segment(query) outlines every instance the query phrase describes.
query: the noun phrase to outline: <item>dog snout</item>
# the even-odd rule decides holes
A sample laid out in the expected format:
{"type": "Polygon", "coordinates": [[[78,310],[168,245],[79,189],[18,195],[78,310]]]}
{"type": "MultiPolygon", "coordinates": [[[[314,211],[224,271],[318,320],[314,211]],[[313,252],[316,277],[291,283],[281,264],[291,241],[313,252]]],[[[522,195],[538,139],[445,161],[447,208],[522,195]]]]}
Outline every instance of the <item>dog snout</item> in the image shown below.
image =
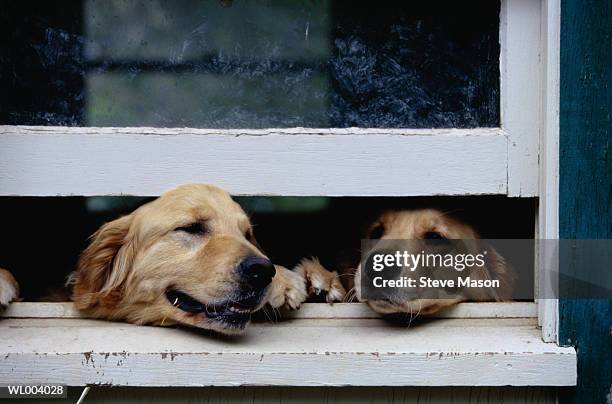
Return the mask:
{"type": "Polygon", "coordinates": [[[275,276],[276,272],[274,265],[266,258],[254,256],[251,256],[244,259],[238,266],[238,272],[242,280],[251,288],[257,290],[262,290],[271,283],[273,277],[275,276]]]}

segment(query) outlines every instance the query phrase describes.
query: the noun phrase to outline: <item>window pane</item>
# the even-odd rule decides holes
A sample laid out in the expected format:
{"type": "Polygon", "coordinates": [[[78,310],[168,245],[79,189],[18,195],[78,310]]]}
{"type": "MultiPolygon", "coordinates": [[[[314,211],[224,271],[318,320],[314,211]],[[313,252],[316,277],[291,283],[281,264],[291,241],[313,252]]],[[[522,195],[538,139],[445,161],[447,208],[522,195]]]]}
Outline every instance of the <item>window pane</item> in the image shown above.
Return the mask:
{"type": "Polygon", "coordinates": [[[29,1],[8,3],[0,20],[10,41],[1,58],[3,88],[8,90],[2,98],[0,122],[6,124],[193,127],[216,128],[311,127],[499,127],[499,2],[489,0],[465,2],[440,1],[414,2],[244,0],[198,1],[88,0],[57,3],[29,1]]]}

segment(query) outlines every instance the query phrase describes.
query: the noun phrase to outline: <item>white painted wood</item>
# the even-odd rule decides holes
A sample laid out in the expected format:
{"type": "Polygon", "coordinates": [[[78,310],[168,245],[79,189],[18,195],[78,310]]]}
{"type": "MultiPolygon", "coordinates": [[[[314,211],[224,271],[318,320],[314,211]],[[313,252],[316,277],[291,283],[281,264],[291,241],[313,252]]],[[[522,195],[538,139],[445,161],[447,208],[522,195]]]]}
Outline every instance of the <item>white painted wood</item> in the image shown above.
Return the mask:
{"type": "MultiPolygon", "coordinates": [[[[432,317],[437,318],[524,318],[537,317],[537,304],[528,302],[510,302],[508,303],[463,303],[441,311],[432,317]]],[[[282,318],[301,319],[326,319],[367,318],[380,318],[378,314],[369,309],[365,303],[337,303],[333,304],[321,303],[305,303],[296,311],[282,313],[282,318]]],[[[71,302],[59,303],[31,302],[17,302],[11,304],[5,312],[0,313],[0,317],[7,318],[86,318],[82,313],[75,309],[71,302]]]]}
{"type": "MultiPolygon", "coordinates": [[[[471,318],[475,319],[482,318],[537,318],[537,304],[532,302],[507,302],[493,303],[481,302],[479,303],[462,303],[442,310],[428,317],[433,318],[471,318]]],[[[302,319],[322,319],[326,318],[330,319],[347,318],[380,318],[380,315],[374,312],[364,303],[337,303],[333,304],[313,303],[306,303],[301,306],[299,310],[283,314],[286,318],[302,319]]]]}
{"type": "MultiPolygon", "coordinates": [[[[543,124],[540,152],[540,192],[538,218],[538,237],[542,239],[558,239],[559,235],[559,116],[560,20],[560,0],[542,0],[542,23],[543,53],[542,74],[544,87],[542,108],[543,124]]],[[[542,328],[543,339],[548,342],[558,342],[558,299],[552,298],[553,294],[550,289],[539,293],[547,298],[539,300],[539,317],[542,328]]],[[[548,263],[548,270],[539,270],[539,289],[543,290],[549,285],[558,283],[558,273],[551,270],[558,261],[557,251],[544,251],[540,259],[539,268],[546,268],[548,263]]]]}
{"type": "Polygon", "coordinates": [[[380,196],[494,194],[506,194],[506,137],[497,129],[441,130],[306,129],[257,131],[249,130],[214,130],[182,129],[30,127],[2,126],[0,130],[0,195],[156,195],[181,183],[194,182],[214,183],[237,195],[376,195],[380,196]]]}
{"type": "Polygon", "coordinates": [[[102,134],[115,135],[133,134],[138,135],[172,135],[176,136],[183,135],[212,135],[245,136],[286,135],[318,135],[322,136],[337,135],[358,135],[362,136],[377,135],[430,136],[464,135],[469,136],[487,136],[500,134],[499,128],[474,128],[466,129],[444,128],[437,129],[399,128],[360,128],[356,127],[344,128],[306,128],[302,127],[288,128],[241,129],[174,128],[140,127],[68,127],[48,126],[0,125],[0,134],[39,134],[54,135],[61,134],[84,135],[98,135],[102,134]]]}
{"type": "Polygon", "coordinates": [[[491,303],[482,302],[478,303],[464,303],[444,309],[437,313],[434,317],[445,318],[533,318],[537,317],[537,304],[532,302],[511,302],[491,303]]]}
{"type": "MultiPolygon", "coordinates": [[[[333,195],[403,195],[505,193],[512,196],[533,196],[539,194],[538,237],[558,238],[558,64],[559,0],[502,0],[501,32],[502,127],[509,140],[500,154],[502,136],[498,130],[337,130],[301,129],[250,131],[209,131],[137,128],[108,129],[92,128],[0,128],[0,195],[71,195],[122,194],[157,195],[165,189],[186,181],[215,182],[238,194],[333,195]],[[191,147],[179,140],[164,138],[183,133],[199,139],[191,147]],[[270,142],[268,137],[295,135],[296,142],[270,142]],[[360,135],[382,136],[381,145],[360,139],[360,135]],[[452,137],[444,147],[430,137],[436,135],[452,137]],[[394,147],[388,161],[376,152],[394,147]],[[390,173],[410,172],[412,182],[390,173]],[[538,139],[541,143],[541,167],[537,170],[538,139]],[[472,146],[479,142],[470,135],[484,135],[482,146],[472,146]],[[323,141],[306,138],[319,135],[333,138],[323,141]],[[475,161],[460,162],[471,151],[475,161]],[[535,64],[541,48],[543,62],[535,64]],[[443,172],[456,170],[454,177],[443,172]],[[536,32],[543,36],[532,42],[536,32]],[[71,135],[86,134],[81,140],[71,135]],[[118,131],[126,138],[115,138],[118,131]]],[[[575,381],[576,364],[573,350],[542,343],[532,322],[500,320],[485,326],[486,320],[441,320],[400,332],[369,318],[363,305],[315,305],[296,312],[294,320],[275,325],[256,324],[245,339],[209,343],[212,337],[188,331],[142,327],[86,320],[0,319],[0,380],[30,381],[70,379],[75,384],[117,382],[121,385],[236,385],[272,383],[322,385],[412,384],[416,385],[509,384],[572,385],[575,381]],[[113,340],[118,345],[145,345],[131,352],[102,351],[113,340]],[[273,351],[288,342],[297,343],[287,352],[273,351]],[[369,351],[355,352],[360,343],[368,343],[369,351]],[[391,343],[401,351],[381,351],[391,343]],[[263,352],[260,341],[267,341],[268,352],[263,352]],[[322,320],[332,314],[343,320],[322,320]],[[193,349],[188,352],[171,351],[180,347],[193,349]],[[234,348],[245,341],[247,346],[241,351],[234,348]],[[321,351],[331,346],[345,351],[321,351]]],[[[208,400],[253,401],[277,394],[276,402],[296,394],[296,390],[265,389],[245,394],[246,389],[209,389],[208,400]]],[[[539,300],[539,319],[545,341],[557,341],[558,300],[539,300]]],[[[411,395],[402,387],[403,401],[456,402],[456,394],[421,388],[411,395]]],[[[521,306],[495,305],[489,313],[507,316],[534,316],[534,303],[521,306]]],[[[483,304],[460,304],[442,317],[480,317],[485,309],[483,304]]],[[[19,302],[5,313],[5,317],[37,317],[41,307],[19,302]]],[[[321,394],[320,400],[335,401],[349,389],[309,389],[302,394],[321,394]]],[[[45,307],[45,317],[78,317],[78,313],[60,304],[45,307]]],[[[490,398],[496,388],[481,387],[474,390],[492,402],[517,401],[517,390],[508,390],[507,399],[490,398]]],[[[354,390],[348,402],[379,396],[383,388],[354,390]]],[[[96,397],[94,388],[93,402],[117,401],[108,394],[122,395],[117,388],[96,397]]],[[[138,390],[131,398],[149,394],[147,401],[157,398],[160,390],[138,390]]],[[[390,402],[402,401],[399,390],[385,390],[390,402]]],[[[465,402],[483,402],[470,391],[465,402]]]]}
{"type": "Polygon", "coordinates": [[[522,386],[532,385],[549,386],[575,385],[576,380],[576,355],[573,348],[565,348],[543,342],[535,319],[441,319],[409,327],[392,326],[379,319],[307,320],[290,320],[277,324],[254,324],[242,338],[223,338],[190,330],[140,326],[83,319],[2,319],[0,324],[0,379],[5,383],[64,383],[69,385],[108,384],[116,386],[234,386],[257,385],[294,386],[495,386],[503,385],[522,386]]]}
{"type": "Polygon", "coordinates": [[[75,309],[72,302],[60,302],[56,303],[40,302],[13,302],[2,312],[0,312],[0,317],[3,318],[86,318],[81,312],[75,309]]]}
{"type": "Polygon", "coordinates": [[[508,196],[536,196],[538,192],[538,152],[541,123],[541,104],[540,23],[540,1],[532,0],[504,0],[501,5],[500,30],[501,58],[500,62],[501,84],[501,127],[508,135],[508,196]]]}

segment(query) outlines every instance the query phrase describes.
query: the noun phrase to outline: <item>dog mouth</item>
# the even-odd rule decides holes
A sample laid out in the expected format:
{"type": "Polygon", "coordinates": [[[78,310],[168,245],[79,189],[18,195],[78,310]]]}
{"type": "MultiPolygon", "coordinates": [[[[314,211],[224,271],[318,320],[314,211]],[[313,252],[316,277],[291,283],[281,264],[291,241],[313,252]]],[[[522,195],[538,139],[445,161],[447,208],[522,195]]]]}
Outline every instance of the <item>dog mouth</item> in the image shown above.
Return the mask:
{"type": "Polygon", "coordinates": [[[244,328],[249,322],[253,313],[261,302],[262,294],[255,292],[251,292],[239,295],[235,298],[213,303],[204,303],[185,293],[175,289],[168,289],[165,294],[168,301],[174,306],[184,312],[191,315],[202,314],[209,319],[219,322],[224,326],[228,328],[244,328]]]}

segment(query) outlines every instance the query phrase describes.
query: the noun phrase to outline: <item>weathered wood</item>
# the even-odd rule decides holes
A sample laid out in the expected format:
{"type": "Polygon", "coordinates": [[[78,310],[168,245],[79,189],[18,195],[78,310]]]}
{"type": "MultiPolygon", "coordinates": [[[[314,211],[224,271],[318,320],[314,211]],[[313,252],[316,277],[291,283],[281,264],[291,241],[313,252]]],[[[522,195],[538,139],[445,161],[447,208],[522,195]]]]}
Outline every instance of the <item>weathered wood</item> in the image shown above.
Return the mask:
{"type": "Polygon", "coordinates": [[[394,326],[377,319],[309,320],[291,320],[276,324],[254,324],[244,336],[237,338],[221,338],[190,330],[140,326],[83,319],[5,319],[0,322],[0,379],[5,383],[65,383],[69,385],[110,384],[117,386],[232,386],[255,385],[300,386],[467,386],[532,385],[551,386],[574,385],[576,376],[574,348],[564,348],[542,342],[536,319],[443,319],[407,327],[394,326]]]}
{"type": "MultiPolygon", "coordinates": [[[[537,316],[537,304],[528,302],[490,303],[463,303],[441,311],[431,317],[437,318],[528,318],[537,316]]],[[[326,318],[330,319],[347,318],[377,318],[381,316],[371,310],[363,303],[337,303],[333,304],[321,303],[304,303],[298,311],[283,312],[281,317],[296,319],[321,319],[326,318]]],[[[7,310],[0,312],[0,318],[86,318],[83,314],[74,308],[72,303],[17,302],[10,305],[7,310]]]]}
{"type": "MultiPolygon", "coordinates": [[[[560,237],[567,239],[612,239],[612,157],[610,151],[610,108],[612,104],[610,84],[611,42],[612,0],[563,0],[561,6],[561,54],[560,137],[560,237]]],[[[562,402],[588,403],[605,402],[609,403],[612,399],[612,347],[611,338],[612,300],[560,299],[560,343],[577,346],[579,371],[577,388],[566,392],[562,402]]],[[[560,262],[560,272],[571,277],[576,268],[572,262],[560,262]]]]}
{"type": "MultiPolygon", "coordinates": [[[[559,198],[559,46],[560,24],[560,0],[542,0],[542,79],[543,101],[542,105],[543,115],[540,137],[539,184],[540,185],[536,239],[559,239],[559,212],[558,208],[559,198]]],[[[542,295],[549,298],[538,300],[539,317],[542,328],[543,339],[547,342],[558,342],[558,300],[550,297],[555,295],[550,291],[541,290],[542,295]]],[[[558,283],[558,274],[552,271],[538,270],[536,274],[536,290],[547,288],[558,283]]],[[[551,268],[550,263],[557,262],[555,255],[557,251],[547,251],[546,243],[539,249],[538,268],[551,268]]]]}
{"type": "Polygon", "coordinates": [[[499,129],[437,130],[318,129],[264,130],[214,130],[192,129],[28,127],[2,126],[0,133],[0,195],[156,195],[181,183],[194,182],[214,183],[237,195],[343,195],[384,196],[489,194],[505,194],[507,186],[507,138],[499,129]]]}
{"type": "Polygon", "coordinates": [[[541,62],[540,58],[541,48],[540,32],[541,22],[541,2],[532,0],[502,0],[500,22],[501,60],[500,64],[501,104],[501,126],[508,135],[508,196],[538,196],[538,157],[539,135],[542,126],[541,111],[542,90],[541,85],[541,62]]]}

